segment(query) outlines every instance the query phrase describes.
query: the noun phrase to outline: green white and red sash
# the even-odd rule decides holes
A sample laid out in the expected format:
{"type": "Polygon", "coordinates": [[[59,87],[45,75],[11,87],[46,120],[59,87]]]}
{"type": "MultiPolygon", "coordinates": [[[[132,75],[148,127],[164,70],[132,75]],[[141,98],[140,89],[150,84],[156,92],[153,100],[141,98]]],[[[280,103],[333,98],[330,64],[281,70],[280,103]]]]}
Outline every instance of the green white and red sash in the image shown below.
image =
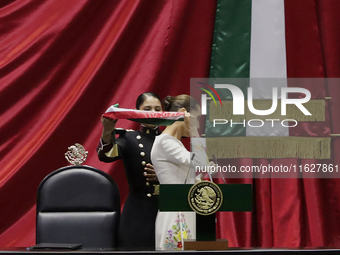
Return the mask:
{"type": "Polygon", "coordinates": [[[159,125],[163,126],[167,126],[172,124],[176,121],[184,121],[184,112],[159,112],[139,110],[130,109],[122,108],[117,108],[117,105],[111,105],[103,115],[104,117],[112,119],[128,119],[137,122],[141,123],[159,125]]]}

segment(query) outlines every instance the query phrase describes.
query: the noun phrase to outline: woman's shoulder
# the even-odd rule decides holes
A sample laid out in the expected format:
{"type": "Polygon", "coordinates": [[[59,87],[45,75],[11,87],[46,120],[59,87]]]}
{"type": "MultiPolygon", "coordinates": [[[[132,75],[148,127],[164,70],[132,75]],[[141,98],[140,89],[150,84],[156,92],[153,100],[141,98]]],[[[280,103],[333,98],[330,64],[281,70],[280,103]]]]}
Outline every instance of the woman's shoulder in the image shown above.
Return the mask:
{"type": "Polygon", "coordinates": [[[118,133],[116,128],[115,130],[116,139],[116,143],[121,147],[121,149],[126,147],[127,149],[133,143],[137,136],[137,131],[130,129],[119,129],[118,133]]]}
{"type": "Polygon", "coordinates": [[[183,146],[180,140],[179,140],[171,135],[163,133],[160,135],[156,136],[155,141],[155,143],[161,146],[168,146],[166,147],[173,145],[178,145],[183,146]]]}
{"type": "Polygon", "coordinates": [[[115,134],[118,135],[119,138],[124,138],[132,136],[138,132],[138,131],[131,129],[116,128],[115,130],[115,134]]]}
{"type": "Polygon", "coordinates": [[[177,140],[176,138],[168,134],[164,133],[161,134],[157,136],[156,137],[155,139],[159,141],[175,140],[177,140]]]}

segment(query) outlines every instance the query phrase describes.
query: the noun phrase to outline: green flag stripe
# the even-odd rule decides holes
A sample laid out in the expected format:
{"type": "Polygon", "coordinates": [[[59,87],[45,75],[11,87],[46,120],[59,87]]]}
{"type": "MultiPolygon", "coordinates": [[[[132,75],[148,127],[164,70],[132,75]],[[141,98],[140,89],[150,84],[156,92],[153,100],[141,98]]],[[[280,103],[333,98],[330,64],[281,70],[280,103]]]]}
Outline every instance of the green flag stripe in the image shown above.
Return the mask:
{"type": "MultiPolygon", "coordinates": [[[[250,49],[251,27],[251,10],[252,0],[218,0],[214,32],[214,36],[212,50],[210,72],[210,78],[249,78],[250,70],[250,49]]],[[[227,124],[217,127],[213,127],[209,121],[209,116],[206,116],[206,136],[246,136],[246,128],[241,125],[235,125],[231,127],[227,124]]],[[[232,99],[231,93],[225,89],[215,89],[223,100],[232,99]]],[[[250,83],[246,82],[242,84],[235,84],[243,91],[244,95],[247,95],[247,89],[250,83]]],[[[207,111],[209,115],[209,103],[207,111]]]]}
{"type": "Polygon", "coordinates": [[[217,8],[214,32],[214,39],[212,49],[211,62],[210,77],[215,78],[248,78],[250,71],[250,54],[251,20],[251,0],[219,0],[217,8]]]}

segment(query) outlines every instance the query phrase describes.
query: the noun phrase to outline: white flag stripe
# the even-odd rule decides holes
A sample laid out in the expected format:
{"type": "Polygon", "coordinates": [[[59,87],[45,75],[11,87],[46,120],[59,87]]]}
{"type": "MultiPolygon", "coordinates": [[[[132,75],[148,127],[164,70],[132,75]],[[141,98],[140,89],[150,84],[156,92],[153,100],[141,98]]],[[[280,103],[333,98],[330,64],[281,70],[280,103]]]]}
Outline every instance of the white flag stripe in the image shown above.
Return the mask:
{"type": "MultiPolygon", "coordinates": [[[[280,87],[288,87],[284,79],[287,77],[285,35],[284,0],[253,0],[252,3],[251,22],[250,69],[250,85],[253,89],[253,99],[272,99],[272,87],[278,87],[278,94],[280,99],[280,87]],[[256,78],[283,78],[281,82],[275,81],[275,82],[263,84],[263,79],[253,79],[256,78]]],[[[289,127],[283,127],[280,122],[275,122],[274,127],[272,127],[272,122],[266,122],[262,127],[256,128],[247,126],[246,131],[247,136],[289,136],[289,127]]]]}
{"type": "Polygon", "coordinates": [[[254,0],[252,1],[251,41],[250,66],[250,78],[287,78],[286,63],[285,30],[284,5],[284,0],[254,0]]]}
{"type": "MultiPolygon", "coordinates": [[[[267,121],[259,122],[261,121],[252,121],[250,125],[257,126],[259,127],[251,127],[247,126],[246,129],[246,136],[289,136],[289,128],[287,127],[282,126],[280,121],[275,122],[267,121]]],[[[285,123],[286,126],[289,123],[285,123]]]]}

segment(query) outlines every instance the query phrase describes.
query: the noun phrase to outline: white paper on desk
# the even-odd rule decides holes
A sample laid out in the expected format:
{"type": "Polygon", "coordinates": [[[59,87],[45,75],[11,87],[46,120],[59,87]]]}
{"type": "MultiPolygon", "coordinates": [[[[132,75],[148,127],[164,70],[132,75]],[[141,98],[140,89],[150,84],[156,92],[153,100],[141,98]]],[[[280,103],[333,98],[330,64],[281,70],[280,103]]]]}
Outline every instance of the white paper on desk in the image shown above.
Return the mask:
{"type": "Polygon", "coordinates": [[[192,153],[195,153],[195,156],[191,163],[192,168],[190,177],[195,177],[200,172],[195,169],[204,169],[208,164],[208,158],[206,152],[206,138],[194,137],[192,138],[191,139],[191,147],[192,153]]]}

